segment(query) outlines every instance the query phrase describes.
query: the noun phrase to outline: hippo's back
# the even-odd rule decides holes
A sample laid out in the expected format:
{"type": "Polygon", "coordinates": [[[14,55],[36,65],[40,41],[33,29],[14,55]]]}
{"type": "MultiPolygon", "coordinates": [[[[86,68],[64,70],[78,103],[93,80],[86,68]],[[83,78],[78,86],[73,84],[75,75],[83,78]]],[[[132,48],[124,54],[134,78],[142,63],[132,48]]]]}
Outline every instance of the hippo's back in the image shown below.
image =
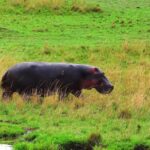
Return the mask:
{"type": "Polygon", "coordinates": [[[25,62],[16,65],[10,68],[4,75],[2,79],[1,85],[4,89],[9,87],[15,91],[19,89],[26,89],[30,87],[31,88],[38,88],[42,86],[45,88],[46,87],[58,80],[62,83],[61,84],[67,85],[78,82],[80,78],[80,72],[77,65],[62,63],[55,63],[35,62],[25,62]]]}

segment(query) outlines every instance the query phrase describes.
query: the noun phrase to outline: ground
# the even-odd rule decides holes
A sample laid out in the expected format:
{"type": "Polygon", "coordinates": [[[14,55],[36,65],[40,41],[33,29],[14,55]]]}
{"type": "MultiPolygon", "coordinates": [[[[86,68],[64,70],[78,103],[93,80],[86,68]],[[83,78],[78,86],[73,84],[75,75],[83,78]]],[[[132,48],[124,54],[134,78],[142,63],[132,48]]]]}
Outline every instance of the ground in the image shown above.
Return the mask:
{"type": "MultiPolygon", "coordinates": [[[[87,91],[83,91],[83,97],[78,99],[71,95],[64,101],[58,101],[56,96],[46,97],[41,105],[37,96],[33,96],[29,102],[24,101],[16,93],[11,101],[0,101],[0,143],[5,143],[12,144],[15,150],[37,150],[66,149],[123,150],[134,150],[150,149],[150,91],[150,10],[150,4],[149,0],[126,0],[114,0],[111,2],[108,0],[100,0],[88,1],[96,11],[90,11],[84,7],[80,7],[78,11],[72,10],[72,5],[71,1],[58,9],[54,9],[43,6],[39,8],[21,4],[13,5],[17,0],[8,1],[0,0],[0,78],[8,68],[14,64],[25,61],[69,62],[94,65],[102,69],[115,87],[114,91],[109,95],[101,95],[94,90],[87,91]]],[[[78,7],[84,3],[81,3],[78,7]]]]}

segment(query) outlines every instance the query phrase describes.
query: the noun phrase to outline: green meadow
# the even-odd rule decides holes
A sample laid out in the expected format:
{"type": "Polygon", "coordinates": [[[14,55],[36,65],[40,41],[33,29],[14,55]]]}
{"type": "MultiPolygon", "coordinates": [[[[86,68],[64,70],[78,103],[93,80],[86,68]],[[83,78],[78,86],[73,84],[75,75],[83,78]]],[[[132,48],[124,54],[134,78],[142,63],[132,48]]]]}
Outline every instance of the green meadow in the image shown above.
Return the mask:
{"type": "MultiPolygon", "coordinates": [[[[71,95],[63,101],[59,101],[56,95],[45,97],[41,105],[38,95],[33,95],[29,101],[25,101],[16,93],[10,101],[5,101],[0,98],[0,143],[12,145],[14,150],[150,150],[150,0],[68,0],[0,0],[0,79],[8,68],[17,63],[26,61],[63,62],[94,65],[102,69],[115,87],[114,91],[108,95],[101,95],[94,90],[83,90],[83,97],[78,99],[71,95]]],[[[0,88],[0,95],[2,90],[0,88]]]]}

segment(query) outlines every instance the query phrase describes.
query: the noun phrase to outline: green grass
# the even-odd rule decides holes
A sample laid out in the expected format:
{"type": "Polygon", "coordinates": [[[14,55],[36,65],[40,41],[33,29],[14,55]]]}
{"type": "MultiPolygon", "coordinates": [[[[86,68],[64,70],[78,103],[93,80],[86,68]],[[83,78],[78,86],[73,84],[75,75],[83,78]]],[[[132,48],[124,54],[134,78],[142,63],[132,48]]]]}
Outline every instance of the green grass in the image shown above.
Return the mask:
{"type": "Polygon", "coordinates": [[[114,0],[111,2],[107,0],[93,0],[94,6],[98,4],[103,12],[96,12],[82,11],[76,12],[71,10],[71,0],[63,7],[58,10],[53,10],[43,7],[36,9],[27,9],[22,6],[12,6],[7,0],[0,0],[0,78],[9,67],[18,62],[29,61],[67,62],[89,64],[100,67],[106,74],[115,86],[115,90],[109,95],[100,95],[94,91],[84,91],[84,97],[78,100],[71,95],[66,101],[59,102],[55,97],[51,97],[45,98],[42,104],[39,104],[36,96],[32,97],[31,102],[25,102],[17,95],[14,96],[12,101],[6,102],[0,101],[0,143],[9,143],[13,145],[14,149],[21,150],[44,150],[59,149],[60,146],[66,149],[71,146],[78,145],[89,148],[91,143],[95,143],[94,150],[102,149],[107,150],[132,150],[137,147],[150,147],[150,122],[149,118],[150,114],[150,77],[150,20],[150,4],[149,0],[132,0],[128,1],[122,0],[114,0]]]}

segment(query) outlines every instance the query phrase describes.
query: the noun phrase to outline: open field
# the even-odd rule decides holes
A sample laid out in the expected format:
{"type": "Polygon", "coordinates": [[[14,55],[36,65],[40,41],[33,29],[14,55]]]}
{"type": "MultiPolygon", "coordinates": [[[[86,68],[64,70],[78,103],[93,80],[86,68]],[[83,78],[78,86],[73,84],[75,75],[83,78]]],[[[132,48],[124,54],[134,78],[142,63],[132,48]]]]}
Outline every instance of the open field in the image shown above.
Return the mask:
{"type": "Polygon", "coordinates": [[[77,99],[71,95],[64,101],[58,101],[56,96],[46,97],[40,105],[39,98],[34,95],[29,103],[24,101],[16,93],[11,101],[0,101],[0,143],[5,143],[12,144],[15,150],[51,150],[55,149],[76,150],[88,150],[92,149],[97,150],[150,150],[150,46],[150,4],[149,0],[114,0],[110,2],[109,0],[88,0],[85,7],[85,1],[75,3],[57,0],[51,4],[47,5],[48,0],[43,0],[41,5],[38,0],[31,4],[29,3],[25,4],[24,1],[10,0],[11,1],[0,0],[0,78],[7,69],[14,64],[24,61],[68,62],[94,65],[100,67],[115,87],[114,91],[109,95],[100,95],[95,90],[87,91],[83,91],[84,98],[77,99]],[[79,9],[72,9],[73,5],[79,9]]]}

